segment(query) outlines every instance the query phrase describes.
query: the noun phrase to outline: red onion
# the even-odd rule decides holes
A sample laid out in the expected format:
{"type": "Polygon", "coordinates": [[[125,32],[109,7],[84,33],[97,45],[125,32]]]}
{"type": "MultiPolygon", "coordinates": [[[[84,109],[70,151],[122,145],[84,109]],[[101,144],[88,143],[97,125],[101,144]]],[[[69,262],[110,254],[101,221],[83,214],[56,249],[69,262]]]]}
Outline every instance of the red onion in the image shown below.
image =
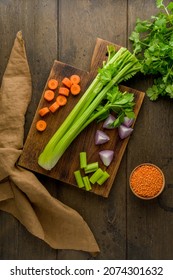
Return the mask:
{"type": "Polygon", "coordinates": [[[121,139],[123,139],[127,137],[133,132],[133,128],[124,126],[125,125],[120,125],[118,128],[118,132],[121,139]]]}
{"type": "Polygon", "coordinates": [[[114,116],[110,114],[103,124],[103,128],[109,129],[113,129],[115,128],[110,125],[115,121],[115,117],[114,116]]]}
{"type": "Polygon", "coordinates": [[[104,151],[100,151],[99,154],[100,157],[102,161],[105,166],[109,166],[113,159],[114,153],[114,151],[110,150],[102,150],[104,151]]]}
{"type": "Polygon", "coordinates": [[[126,116],[125,115],[123,123],[121,123],[127,127],[130,127],[133,123],[134,119],[133,118],[129,118],[126,116]]]}
{"type": "Polygon", "coordinates": [[[103,144],[109,141],[110,139],[110,138],[107,134],[100,130],[97,130],[95,136],[95,144],[98,145],[103,144]]]}

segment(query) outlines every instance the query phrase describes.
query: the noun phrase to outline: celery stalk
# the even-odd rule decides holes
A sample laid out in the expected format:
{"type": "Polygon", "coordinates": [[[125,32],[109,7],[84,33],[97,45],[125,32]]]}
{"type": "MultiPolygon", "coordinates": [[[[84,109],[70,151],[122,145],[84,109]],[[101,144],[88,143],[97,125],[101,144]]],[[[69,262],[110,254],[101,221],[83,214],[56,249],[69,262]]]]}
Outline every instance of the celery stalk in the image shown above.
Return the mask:
{"type": "Polygon", "coordinates": [[[102,68],[99,73],[74,108],[64,122],[57,131],[48,143],[40,155],[38,160],[38,164],[42,167],[47,170],[51,170],[56,164],[69,146],[72,142],[83,129],[89,124],[88,119],[92,120],[91,115],[99,105],[106,96],[107,92],[115,85],[116,85],[122,81],[130,78],[134,75],[139,71],[141,67],[138,61],[135,56],[130,53],[127,49],[123,48],[121,52],[115,54],[116,60],[113,56],[107,65],[102,68]],[[108,77],[111,75],[111,78],[108,77]]]}

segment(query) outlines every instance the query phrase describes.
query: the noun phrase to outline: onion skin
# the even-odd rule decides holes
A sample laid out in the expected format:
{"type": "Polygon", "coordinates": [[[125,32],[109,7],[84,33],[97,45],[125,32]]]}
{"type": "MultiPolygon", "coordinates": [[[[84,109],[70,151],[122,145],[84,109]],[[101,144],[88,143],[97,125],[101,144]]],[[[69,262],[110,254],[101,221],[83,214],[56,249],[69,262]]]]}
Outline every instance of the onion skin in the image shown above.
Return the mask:
{"type": "Polygon", "coordinates": [[[114,156],[114,151],[112,150],[102,150],[104,151],[100,151],[99,154],[100,157],[104,165],[108,167],[112,161],[114,156]]]}
{"type": "Polygon", "coordinates": [[[110,114],[106,120],[105,120],[103,124],[103,128],[110,129],[114,129],[114,127],[110,126],[115,120],[116,118],[112,115],[110,114]]]}
{"type": "Polygon", "coordinates": [[[118,128],[119,137],[122,139],[124,139],[128,137],[133,131],[133,128],[124,126],[125,125],[120,125],[118,128]]]}
{"type": "Polygon", "coordinates": [[[100,130],[97,130],[95,136],[95,144],[98,145],[103,144],[109,141],[110,139],[110,137],[104,132],[100,130]]]}
{"type": "Polygon", "coordinates": [[[124,125],[127,127],[129,127],[133,124],[134,120],[135,119],[129,118],[126,116],[125,115],[123,123],[121,124],[124,125]]]}

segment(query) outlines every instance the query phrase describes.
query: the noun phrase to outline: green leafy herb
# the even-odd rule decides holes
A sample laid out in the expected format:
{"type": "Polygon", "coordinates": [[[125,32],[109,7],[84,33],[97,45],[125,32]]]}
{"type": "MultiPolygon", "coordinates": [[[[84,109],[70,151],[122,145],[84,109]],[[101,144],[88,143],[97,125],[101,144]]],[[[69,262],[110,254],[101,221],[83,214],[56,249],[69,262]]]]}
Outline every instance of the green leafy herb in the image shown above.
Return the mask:
{"type": "Polygon", "coordinates": [[[134,30],[129,38],[133,45],[133,49],[134,53],[138,58],[141,63],[142,67],[141,72],[146,75],[154,75],[154,82],[152,87],[147,90],[147,94],[151,100],[156,100],[160,96],[167,96],[173,99],[173,67],[172,69],[173,61],[173,2],[171,2],[166,6],[164,5],[163,0],[156,0],[156,5],[160,12],[156,15],[152,16],[150,20],[145,20],[143,21],[138,18],[136,22],[136,25],[134,30]]]}

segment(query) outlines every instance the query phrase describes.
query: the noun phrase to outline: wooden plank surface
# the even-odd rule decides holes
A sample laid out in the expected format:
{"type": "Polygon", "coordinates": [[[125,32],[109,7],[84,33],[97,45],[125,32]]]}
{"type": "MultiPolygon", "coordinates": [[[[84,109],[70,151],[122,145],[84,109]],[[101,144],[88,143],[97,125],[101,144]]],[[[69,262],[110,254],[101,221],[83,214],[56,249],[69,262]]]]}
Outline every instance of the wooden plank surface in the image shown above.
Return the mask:
{"type": "MultiPolygon", "coordinates": [[[[74,67],[59,61],[55,61],[51,70],[37,109],[33,122],[24,146],[22,154],[18,162],[19,166],[26,168],[30,170],[50,177],[71,185],[77,187],[76,181],[73,173],[80,168],[79,163],[79,156],[80,152],[85,151],[87,155],[87,163],[98,162],[101,169],[107,171],[110,176],[108,180],[101,186],[97,184],[92,185],[91,192],[108,198],[109,193],[111,189],[120,164],[130,137],[122,140],[119,137],[117,129],[104,131],[111,137],[108,143],[99,146],[94,144],[96,131],[98,129],[103,130],[103,122],[98,123],[94,122],[90,125],[77,137],[66,151],[53,169],[48,171],[40,167],[38,163],[38,158],[45,146],[79,100],[97,73],[98,69],[106,59],[107,46],[114,43],[97,38],[96,43],[91,61],[91,68],[90,72],[83,71],[74,67]],[[73,74],[78,74],[81,78],[80,87],[81,85],[81,93],[75,97],[70,94],[66,106],[59,109],[56,113],[47,115],[43,118],[40,117],[39,110],[44,107],[49,106],[53,103],[58,95],[58,88],[55,92],[55,98],[51,103],[46,101],[44,98],[44,94],[48,87],[47,83],[51,79],[57,79],[60,87],[64,77],[69,77],[73,74]],[[104,149],[107,150],[113,150],[114,154],[113,161],[109,167],[105,167],[99,157],[99,152],[104,149]],[[39,119],[45,119],[47,123],[47,127],[45,132],[41,133],[36,130],[36,124],[39,119]]],[[[130,88],[121,86],[120,88],[122,92],[126,91],[134,94],[135,100],[135,104],[134,111],[136,116],[136,120],[144,98],[145,93],[130,88]]],[[[120,47],[115,45],[116,49],[120,47]]],[[[135,121],[133,125],[134,128],[135,121]]]]}
{"type": "MultiPolygon", "coordinates": [[[[0,259],[56,259],[61,260],[78,259],[109,259],[173,259],[173,243],[172,239],[173,221],[173,185],[172,172],[173,168],[172,129],[173,116],[172,101],[162,100],[152,103],[146,96],[135,126],[136,133],[132,136],[120,165],[119,170],[108,199],[90,193],[82,192],[68,185],[42,175],[37,175],[40,181],[44,184],[51,194],[79,212],[87,222],[94,234],[99,244],[101,252],[96,258],[92,257],[86,253],[72,250],[55,250],[33,236],[9,214],[0,211],[0,259]],[[135,198],[130,191],[128,181],[131,171],[137,164],[147,160],[157,164],[163,169],[166,179],[166,188],[164,192],[157,200],[146,203],[135,198]]],[[[90,71],[90,63],[88,59],[92,54],[97,37],[131,48],[128,38],[134,26],[137,17],[147,18],[156,12],[155,0],[114,0],[107,0],[105,5],[105,0],[59,0],[15,1],[0,1],[0,21],[1,25],[0,34],[0,80],[2,78],[15,36],[18,30],[22,30],[26,45],[33,83],[33,97],[26,116],[25,137],[27,135],[53,62],[56,59],[86,71],[90,71]]],[[[142,77],[129,81],[127,85],[139,91],[145,91],[151,83],[151,78],[142,77]]]]}

